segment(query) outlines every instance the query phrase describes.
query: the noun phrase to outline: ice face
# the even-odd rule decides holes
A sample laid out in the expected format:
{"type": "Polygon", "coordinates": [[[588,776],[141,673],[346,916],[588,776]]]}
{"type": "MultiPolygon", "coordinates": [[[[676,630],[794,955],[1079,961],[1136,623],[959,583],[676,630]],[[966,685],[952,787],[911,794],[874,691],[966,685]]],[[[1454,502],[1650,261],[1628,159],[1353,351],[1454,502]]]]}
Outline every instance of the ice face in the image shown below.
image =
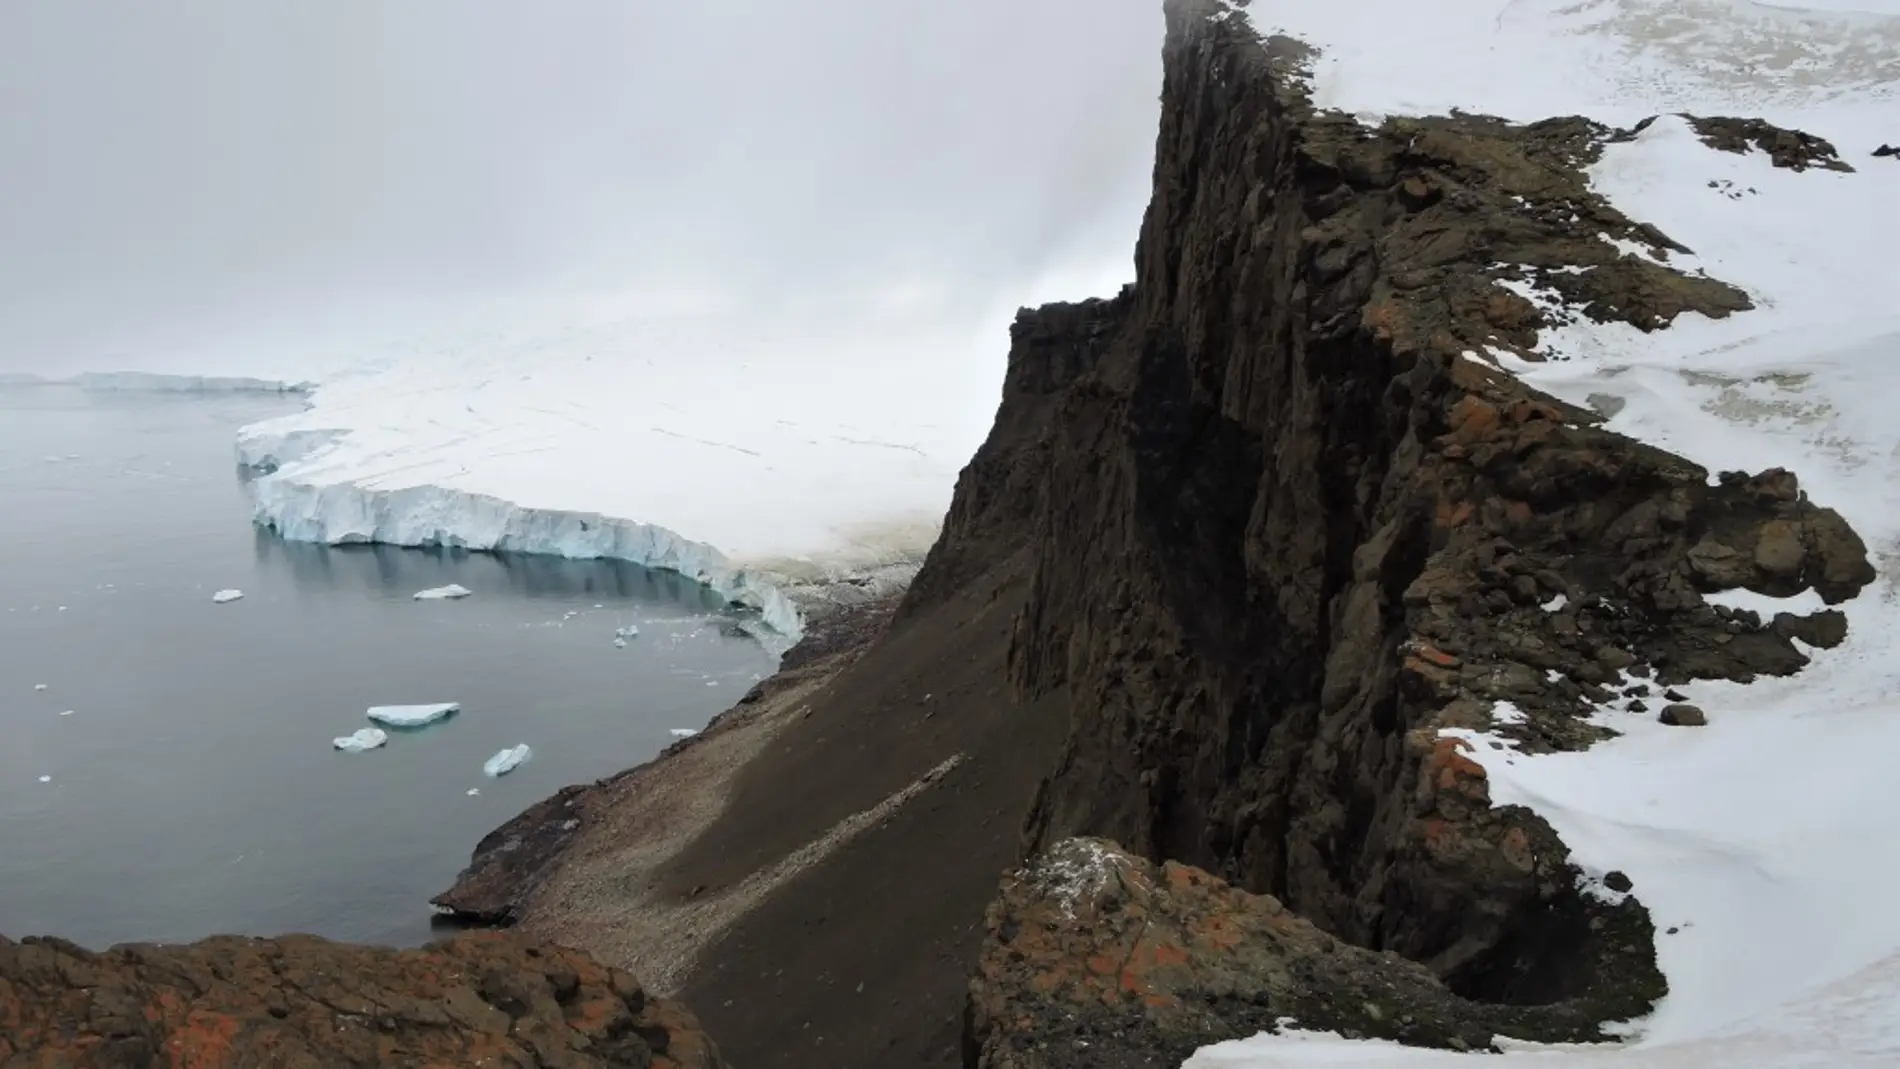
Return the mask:
{"type": "Polygon", "coordinates": [[[490,777],[499,777],[513,770],[531,757],[532,752],[528,744],[519,744],[513,747],[501,750],[488,760],[483,767],[484,774],[490,777]]]}
{"type": "Polygon", "coordinates": [[[459,702],[406,705],[390,705],[370,707],[366,714],[369,719],[394,727],[405,728],[421,727],[443,719],[459,711],[459,702]]]}

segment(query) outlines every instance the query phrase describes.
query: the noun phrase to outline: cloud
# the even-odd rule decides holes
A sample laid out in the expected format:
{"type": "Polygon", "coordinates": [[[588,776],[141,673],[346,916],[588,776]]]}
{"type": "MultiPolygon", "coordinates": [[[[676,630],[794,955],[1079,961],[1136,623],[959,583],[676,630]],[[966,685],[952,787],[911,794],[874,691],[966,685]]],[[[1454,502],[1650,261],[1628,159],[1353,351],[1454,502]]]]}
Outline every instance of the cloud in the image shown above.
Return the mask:
{"type": "Polygon", "coordinates": [[[864,289],[884,296],[934,291],[991,300],[1030,279],[1103,257],[1128,261],[1148,181],[1159,80],[1160,0],[973,0],[883,5],[854,0],[655,2],[648,0],[323,0],[189,0],[160,4],[25,0],[0,7],[0,368],[96,357],[102,345],[134,348],[245,323],[293,331],[510,294],[629,288],[820,301],[864,289]]]}

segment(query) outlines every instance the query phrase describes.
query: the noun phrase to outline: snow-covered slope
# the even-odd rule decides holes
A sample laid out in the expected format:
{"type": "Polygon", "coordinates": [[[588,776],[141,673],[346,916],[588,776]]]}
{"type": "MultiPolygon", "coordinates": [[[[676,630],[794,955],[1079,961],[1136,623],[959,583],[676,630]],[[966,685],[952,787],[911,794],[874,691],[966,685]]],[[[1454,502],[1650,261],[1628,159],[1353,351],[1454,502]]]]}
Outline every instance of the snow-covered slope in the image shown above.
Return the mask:
{"type": "Polygon", "coordinates": [[[986,432],[1001,375],[1001,332],[908,325],[901,316],[848,308],[800,320],[741,324],[697,316],[549,319],[552,324],[444,340],[323,383],[305,412],[242,429],[239,460],[272,473],[254,482],[256,518],[294,539],[334,543],[368,541],[625,559],[682,572],[762,611],[769,626],[791,637],[801,631],[798,591],[836,579],[907,575],[931,544],[958,473],[986,432]]]}
{"type": "MultiPolygon", "coordinates": [[[[1875,147],[1900,140],[1900,1],[1819,0],[1804,7],[1733,0],[1360,0],[1278,0],[1251,8],[1255,29],[1298,37],[1320,49],[1311,69],[1318,103],[1367,115],[1476,111],[1522,120],[1583,113],[1623,127],[1662,114],[1630,142],[1608,145],[1591,178],[1616,206],[1696,251],[1676,262],[1746,288],[1758,307],[1718,322],[1691,316],[1656,334],[1584,322],[1546,333],[1541,364],[1494,352],[1491,358],[1544,390],[1615,415],[1610,427],[1683,454],[1715,470],[1790,467],[1817,501],[1839,509],[1868,543],[1881,579],[1848,606],[1850,640],[1792,679],[1686,687],[1712,719],[1707,729],[1676,730],[1610,707],[1598,715],[1625,734],[1582,753],[1525,756],[1484,735],[1466,739],[1490,779],[1494,804],[1526,804],[1550,820],[1587,871],[1624,871],[1659,926],[1659,956],[1671,993],[1623,1047],[1510,1052],[1505,1063],[1587,1068],[1900,1066],[1900,913],[1891,902],[1900,871],[1900,583],[1900,426],[1891,409],[1900,392],[1900,272],[1891,259],[1900,239],[1900,159],[1872,157],[1875,147]],[[1830,140],[1854,171],[1776,169],[1762,152],[1739,156],[1706,147],[1675,112],[1764,119],[1830,140]]],[[[1431,1067],[1471,1064],[1471,1057],[1292,1032],[1206,1048],[1186,1064],[1197,1069],[1345,1065],[1431,1067]]]]}

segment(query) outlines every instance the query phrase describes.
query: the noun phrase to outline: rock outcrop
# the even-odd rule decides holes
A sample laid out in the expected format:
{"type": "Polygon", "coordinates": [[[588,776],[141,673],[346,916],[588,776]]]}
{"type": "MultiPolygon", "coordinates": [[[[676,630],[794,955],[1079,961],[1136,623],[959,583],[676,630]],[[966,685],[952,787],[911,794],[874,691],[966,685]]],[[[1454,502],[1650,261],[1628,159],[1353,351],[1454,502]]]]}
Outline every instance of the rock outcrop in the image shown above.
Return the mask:
{"type": "Polygon", "coordinates": [[[569,949],[539,948],[501,934],[473,934],[414,951],[354,946],[301,935],[268,940],[220,936],[189,945],[125,945],[99,954],[53,939],[0,940],[0,1066],[115,1069],[181,1065],[207,1069],[273,1066],[291,1069],[500,1065],[552,1069],[718,1069],[723,1063],[691,1014],[675,1003],[648,998],[634,978],[569,949]]]}

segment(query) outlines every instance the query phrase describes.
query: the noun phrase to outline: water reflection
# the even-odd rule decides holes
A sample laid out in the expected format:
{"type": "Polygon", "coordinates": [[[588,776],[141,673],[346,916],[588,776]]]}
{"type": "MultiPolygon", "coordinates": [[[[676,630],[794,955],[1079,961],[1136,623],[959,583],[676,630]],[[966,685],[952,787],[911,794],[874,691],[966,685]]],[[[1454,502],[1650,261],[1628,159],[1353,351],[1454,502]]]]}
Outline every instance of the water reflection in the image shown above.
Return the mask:
{"type": "Polygon", "coordinates": [[[593,597],[602,600],[632,600],[673,606],[688,615],[732,616],[724,600],[710,589],[679,574],[617,560],[575,560],[551,556],[481,552],[445,547],[410,548],[376,544],[334,546],[286,540],[266,527],[255,528],[255,557],[261,569],[285,569],[300,586],[332,588],[366,588],[405,598],[422,589],[458,583],[481,594],[494,593],[527,598],[558,598],[593,597]]]}

